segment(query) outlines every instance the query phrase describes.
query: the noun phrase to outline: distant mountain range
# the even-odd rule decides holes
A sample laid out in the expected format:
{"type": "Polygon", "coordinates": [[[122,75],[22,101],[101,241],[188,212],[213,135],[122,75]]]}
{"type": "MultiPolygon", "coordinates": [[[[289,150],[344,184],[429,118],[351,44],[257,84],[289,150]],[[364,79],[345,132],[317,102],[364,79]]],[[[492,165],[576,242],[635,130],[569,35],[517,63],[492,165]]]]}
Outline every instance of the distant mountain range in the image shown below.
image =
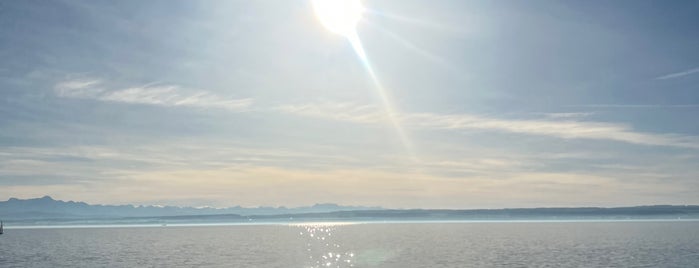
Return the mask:
{"type": "Polygon", "coordinates": [[[291,208],[281,207],[258,207],[248,208],[239,206],[226,208],[214,208],[206,207],[202,208],[167,206],[145,206],[123,205],[92,205],[82,202],[56,200],[47,195],[41,198],[27,199],[10,198],[6,201],[0,201],[0,219],[13,220],[40,219],[92,218],[135,217],[147,217],[213,215],[234,214],[243,216],[248,215],[269,215],[330,212],[356,210],[378,210],[383,208],[377,207],[349,206],[342,206],[335,204],[317,204],[312,206],[291,208]]]}
{"type": "Polygon", "coordinates": [[[435,209],[385,209],[378,207],[344,206],[333,204],[318,204],[313,206],[292,208],[278,207],[245,208],[238,206],[223,209],[164,206],[102,205],[92,205],[82,202],[53,200],[49,195],[41,198],[21,200],[12,197],[7,201],[0,201],[0,220],[16,225],[41,225],[160,224],[276,222],[343,221],[450,221],[471,220],[475,221],[492,220],[500,221],[505,220],[651,220],[699,220],[699,206],[682,206],[664,205],[608,208],[591,207],[573,208],[534,208],[457,210],[435,209]]]}

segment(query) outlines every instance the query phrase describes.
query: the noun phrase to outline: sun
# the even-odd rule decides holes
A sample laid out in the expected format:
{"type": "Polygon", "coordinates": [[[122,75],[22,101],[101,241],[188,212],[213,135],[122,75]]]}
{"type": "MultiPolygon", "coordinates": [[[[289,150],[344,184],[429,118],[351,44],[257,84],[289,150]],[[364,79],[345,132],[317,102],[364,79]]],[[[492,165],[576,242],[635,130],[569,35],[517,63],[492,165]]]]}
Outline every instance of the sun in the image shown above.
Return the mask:
{"type": "Polygon", "coordinates": [[[357,25],[361,19],[364,12],[364,8],[359,0],[312,0],[312,4],[314,8],[315,14],[318,19],[323,26],[332,32],[338,34],[348,37],[355,35],[357,25]]]}

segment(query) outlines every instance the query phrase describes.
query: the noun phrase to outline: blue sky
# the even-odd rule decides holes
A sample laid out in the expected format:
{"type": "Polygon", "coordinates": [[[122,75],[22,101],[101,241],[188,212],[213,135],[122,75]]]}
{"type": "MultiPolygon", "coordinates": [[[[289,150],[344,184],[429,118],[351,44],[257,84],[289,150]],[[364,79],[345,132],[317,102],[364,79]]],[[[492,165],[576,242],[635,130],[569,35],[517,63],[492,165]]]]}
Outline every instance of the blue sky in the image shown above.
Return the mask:
{"type": "Polygon", "coordinates": [[[697,1],[408,1],[404,0],[362,1],[367,10],[357,30],[371,65],[396,110],[389,116],[371,77],[346,38],[329,32],[317,21],[310,1],[8,1],[0,5],[0,198],[44,196],[106,204],[297,206],[325,202],[392,207],[471,208],[558,206],[612,206],[650,204],[699,204],[699,54],[698,5],[697,1]],[[388,117],[394,118],[404,131],[409,146],[399,138],[388,117]]]}

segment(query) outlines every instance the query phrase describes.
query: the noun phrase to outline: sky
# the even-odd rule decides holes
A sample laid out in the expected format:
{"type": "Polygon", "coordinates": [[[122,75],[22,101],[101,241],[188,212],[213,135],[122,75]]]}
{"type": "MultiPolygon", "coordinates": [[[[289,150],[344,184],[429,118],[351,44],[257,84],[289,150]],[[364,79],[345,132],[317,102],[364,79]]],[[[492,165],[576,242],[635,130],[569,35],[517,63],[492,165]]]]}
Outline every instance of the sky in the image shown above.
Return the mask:
{"type": "Polygon", "coordinates": [[[309,0],[209,1],[151,0],[0,1],[0,199],[44,197],[100,204],[144,204],[190,206],[302,206],[325,202],[393,208],[479,208],[699,204],[699,23],[698,1],[472,1],[362,0],[365,11],[355,31],[367,58],[363,61],[347,37],[330,32],[319,23],[309,0]]]}

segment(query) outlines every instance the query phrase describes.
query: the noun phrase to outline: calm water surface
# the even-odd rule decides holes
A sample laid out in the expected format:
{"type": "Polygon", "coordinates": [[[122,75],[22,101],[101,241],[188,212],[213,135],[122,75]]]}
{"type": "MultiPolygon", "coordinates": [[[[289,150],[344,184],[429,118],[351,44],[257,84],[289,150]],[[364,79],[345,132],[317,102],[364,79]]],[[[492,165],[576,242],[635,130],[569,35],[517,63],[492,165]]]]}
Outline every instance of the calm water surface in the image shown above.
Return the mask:
{"type": "Polygon", "coordinates": [[[330,225],[290,225],[178,227],[24,229],[8,229],[0,238],[0,267],[402,267],[680,267],[699,267],[699,222],[605,222],[511,223],[409,223],[330,225]]]}

